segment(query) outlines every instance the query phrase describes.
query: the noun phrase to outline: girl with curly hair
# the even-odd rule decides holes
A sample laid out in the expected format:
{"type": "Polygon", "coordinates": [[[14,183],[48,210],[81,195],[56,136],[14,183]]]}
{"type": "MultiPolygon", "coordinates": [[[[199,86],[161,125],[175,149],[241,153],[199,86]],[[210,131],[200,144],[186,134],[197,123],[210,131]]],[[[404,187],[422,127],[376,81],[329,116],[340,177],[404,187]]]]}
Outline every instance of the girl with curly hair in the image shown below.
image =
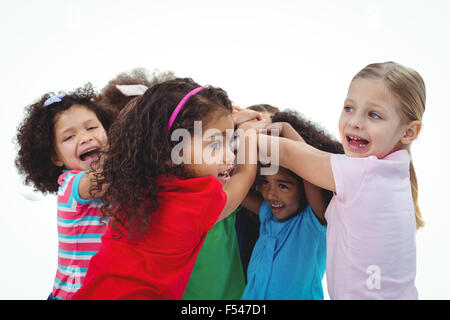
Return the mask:
{"type": "MultiPolygon", "coordinates": [[[[250,192],[242,205],[252,212],[258,214],[261,222],[260,233],[253,250],[247,272],[248,282],[241,299],[254,299],[275,300],[279,299],[298,300],[323,300],[322,278],[325,272],[326,248],[326,229],[324,216],[325,210],[331,198],[331,192],[320,188],[304,180],[286,168],[280,167],[276,174],[268,175],[261,175],[257,177],[256,188],[258,192],[250,192]]],[[[306,120],[294,111],[276,112],[272,117],[272,123],[268,128],[272,130],[277,127],[281,135],[294,141],[301,141],[302,136],[310,144],[322,150],[338,153],[344,153],[341,144],[333,139],[315,124],[306,120]]]]}
{"type": "MultiPolygon", "coordinates": [[[[73,299],[180,299],[185,289],[198,254],[207,233],[215,223],[230,215],[242,201],[253,182],[256,172],[256,145],[245,143],[246,164],[238,165],[232,174],[235,156],[229,142],[235,125],[246,132],[253,130],[254,124],[244,117],[232,117],[232,104],[224,90],[210,86],[202,87],[190,79],[177,78],[154,85],[125,108],[111,128],[109,137],[110,147],[106,155],[102,175],[98,176],[97,190],[101,190],[105,184],[109,187],[102,198],[104,202],[102,209],[104,216],[112,218],[97,254],[92,258],[84,285],[73,299]],[[206,154],[212,157],[205,161],[201,158],[206,154]],[[250,156],[255,160],[253,165],[249,163],[250,156]],[[233,118],[241,119],[234,123],[233,118]],[[181,136],[183,141],[177,144],[181,136]],[[181,153],[182,161],[178,157],[181,153]]],[[[245,134],[243,138],[249,141],[249,136],[245,134]]]]}
{"type": "Polygon", "coordinates": [[[98,164],[101,152],[105,150],[107,143],[106,131],[109,127],[115,114],[100,107],[96,100],[96,96],[91,84],[69,93],[45,94],[35,103],[27,107],[26,116],[18,129],[17,140],[19,148],[15,163],[20,174],[25,177],[25,183],[44,193],[57,193],[58,255],[58,265],[52,293],[49,299],[69,299],[81,287],[90,259],[97,251],[105,226],[100,219],[101,214],[99,210],[100,202],[93,198],[100,194],[91,195],[90,190],[94,175],[93,166],[98,164]]]}

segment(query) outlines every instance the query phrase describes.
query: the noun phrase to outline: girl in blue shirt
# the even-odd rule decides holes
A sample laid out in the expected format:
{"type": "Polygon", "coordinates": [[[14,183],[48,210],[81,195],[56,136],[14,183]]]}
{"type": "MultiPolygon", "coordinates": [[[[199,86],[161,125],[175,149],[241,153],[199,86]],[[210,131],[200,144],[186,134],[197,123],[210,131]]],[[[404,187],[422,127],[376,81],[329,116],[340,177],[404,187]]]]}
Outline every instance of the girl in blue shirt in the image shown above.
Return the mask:
{"type": "MultiPolygon", "coordinates": [[[[278,300],[283,299],[314,300],[323,299],[322,281],[326,264],[326,224],[324,216],[326,208],[331,198],[330,193],[302,179],[287,169],[280,167],[277,173],[272,175],[259,175],[257,182],[257,192],[248,194],[242,205],[249,210],[258,214],[261,222],[260,235],[253,250],[247,272],[248,282],[241,299],[250,300],[278,300]]],[[[281,136],[295,140],[301,140],[300,133],[306,142],[324,150],[332,150],[336,153],[342,153],[342,147],[339,142],[332,139],[310,122],[303,120],[296,112],[280,112],[275,115],[270,129],[278,128],[281,136]]]]}

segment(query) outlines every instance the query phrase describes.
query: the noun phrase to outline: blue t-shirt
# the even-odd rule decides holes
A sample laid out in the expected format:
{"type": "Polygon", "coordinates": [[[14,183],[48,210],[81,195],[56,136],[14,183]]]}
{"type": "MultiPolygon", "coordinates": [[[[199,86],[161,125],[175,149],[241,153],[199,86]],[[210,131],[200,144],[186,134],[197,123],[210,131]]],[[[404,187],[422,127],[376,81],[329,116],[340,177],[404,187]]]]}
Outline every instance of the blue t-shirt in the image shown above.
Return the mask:
{"type": "Polygon", "coordinates": [[[241,299],[248,300],[279,300],[283,299],[290,300],[319,300],[323,298],[322,280],[325,272],[326,262],[326,226],[321,225],[309,205],[304,210],[294,217],[286,221],[279,221],[273,217],[270,207],[264,200],[260,208],[259,216],[261,221],[260,234],[253,251],[248,268],[248,283],[241,299]]]}

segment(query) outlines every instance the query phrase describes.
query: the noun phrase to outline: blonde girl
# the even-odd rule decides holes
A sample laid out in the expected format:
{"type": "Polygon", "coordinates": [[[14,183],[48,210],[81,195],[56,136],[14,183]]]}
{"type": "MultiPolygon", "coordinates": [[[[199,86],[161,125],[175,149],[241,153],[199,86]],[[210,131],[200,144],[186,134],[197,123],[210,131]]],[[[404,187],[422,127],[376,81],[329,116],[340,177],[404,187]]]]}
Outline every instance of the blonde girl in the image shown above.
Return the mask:
{"type": "Polygon", "coordinates": [[[289,169],[309,182],[335,193],[327,209],[325,217],[328,225],[327,236],[327,259],[326,274],[330,299],[417,299],[418,295],[415,285],[416,263],[415,230],[424,225],[417,200],[417,181],[409,150],[411,143],[417,138],[422,126],[421,120],[425,109],[425,86],[421,76],[416,71],[393,62],[369,64],[352,79],[339,121],[340,138],[346,155],[337,155],[321,151],[305,143],[259,134],[259,148],[270,145],[267,140],[279,139],[280,165],[289,169]]]}

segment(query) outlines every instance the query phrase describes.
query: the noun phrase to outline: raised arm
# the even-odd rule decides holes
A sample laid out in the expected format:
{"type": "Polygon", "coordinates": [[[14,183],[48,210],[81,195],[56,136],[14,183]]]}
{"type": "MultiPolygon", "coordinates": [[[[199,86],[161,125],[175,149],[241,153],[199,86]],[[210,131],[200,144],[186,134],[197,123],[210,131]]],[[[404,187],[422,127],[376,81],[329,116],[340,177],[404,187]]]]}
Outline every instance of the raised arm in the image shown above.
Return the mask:
{"type": "Polygon", "coordinates": [[[255,127],[259,127],[257,119],[252,121],[248,121],[240,125],[237,130],[238,136],[241,142],[237,157],[237,164],[233,174],[229,182],[225,185],[223,190],[227,195],[227,201],[224,209],[218,218],[217,222],[225,218],[235,211],[237,207],[241,204],[254,182],[257,168],[257,135],[255,127]]]}
{"type": "Polygon", "coordinates": [[[246,208],[248,210],[256,214],[259,214],[259,212],[263,199],[260,193],[250,190],[247,195],[244,199],[242,203],[242,206],[246,208]]]}
{"type": "Polygon", "coordinates": [[[322,189],[316,186],[305,180],[303,180],[305,191],[306,197],[308,202],[317,218],[323,226],[326,224],[325,214],[328,204],[327,200],[323,193],[322,189]]]}
{"type": "Polygon", "coordinates": [[[279,161],[279,165],[288,169],[304,179],[317,186],[335,192],[336,189],[330,161],[330,154],[326,152],[317,149],[309,145],[304,142],[296,141],[282,137],[271,136],[259,133],[258,138],[259,156],[272,158],[272,152],[278,152],[279,161]]]}

